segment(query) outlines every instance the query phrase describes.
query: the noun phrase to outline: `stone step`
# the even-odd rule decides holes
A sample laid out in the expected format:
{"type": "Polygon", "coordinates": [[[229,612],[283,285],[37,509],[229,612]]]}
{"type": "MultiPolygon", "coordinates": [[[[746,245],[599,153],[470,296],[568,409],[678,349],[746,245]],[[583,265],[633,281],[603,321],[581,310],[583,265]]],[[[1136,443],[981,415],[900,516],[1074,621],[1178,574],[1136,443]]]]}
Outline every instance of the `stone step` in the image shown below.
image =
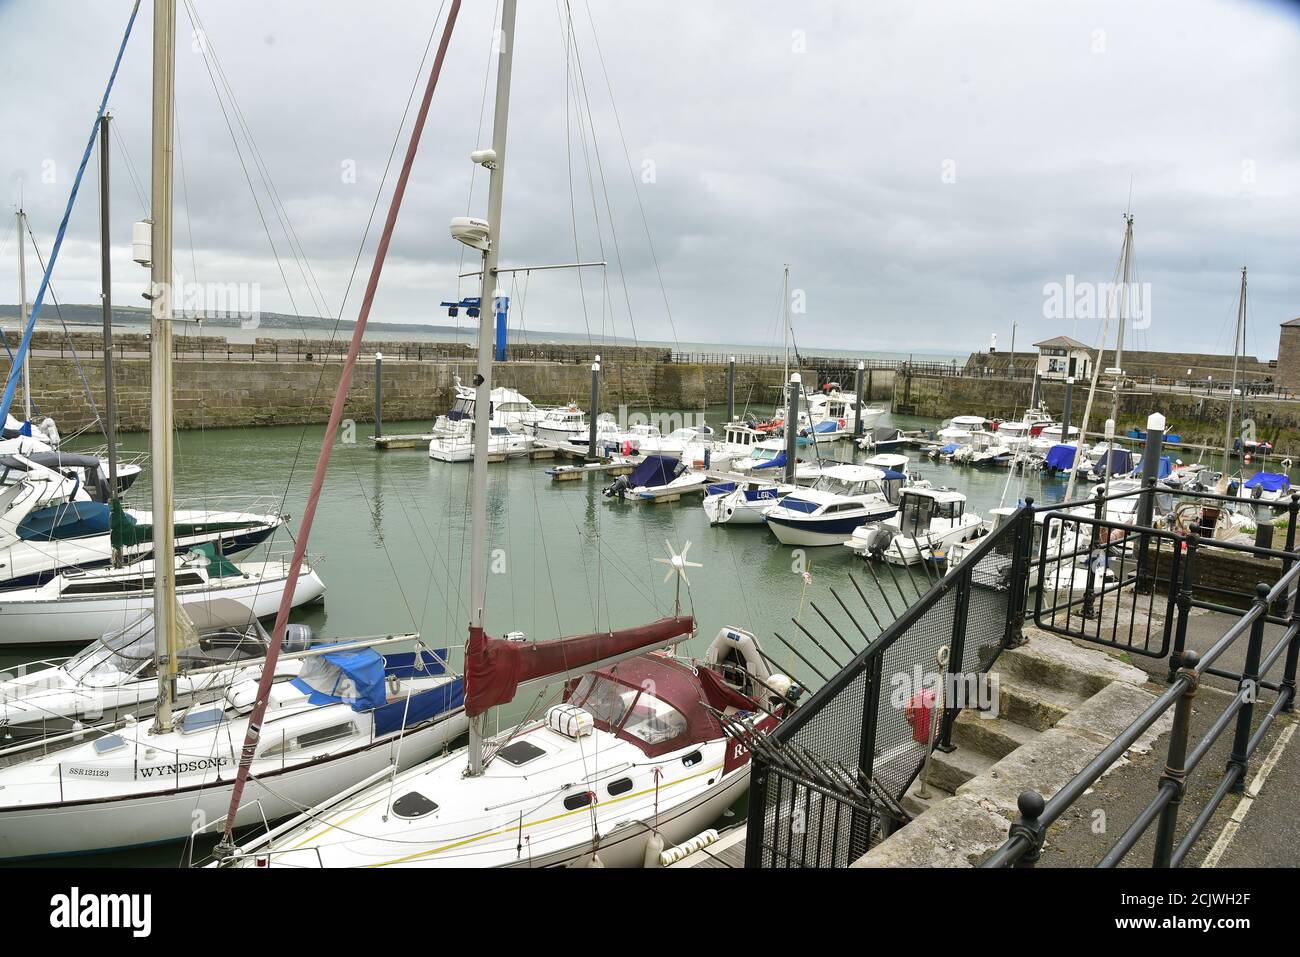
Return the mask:
{"type": "Polygon", "coordinates": [[[999,719],[1037,731],[1044,731],[1053,727],[1072,710],[1080,706],[1091,694],[1062,689],[1031,679],[998,673],[999,719]]]}
{"type": "Polygon", "coordinates": [[[1116,680],[1141,686],[1146,680],[1146,674],[1097,647],[1082,646],[1062,637],[1037,630],[1028,632],[1028,640],[1021,646],[1004,651],[997,660],[994,670],[1007,678],[1024,680],[1076,693],[1086,699],[1116,680]]]}
{"type": "Polygon", "coordinates": [[[930,787],[953,793],[965,782],[982,773],[995,763],[996,757],[967,746],[958,746],[953,751],[946,753],[936,749],[933,753],[929,779],[930,787]]]}
{"type": "Polygon", "coordinates": [[[956,745],[969,747],[995,758],[1001,758],[1040,735],[1041,730],[1020,724],[1002,717],[989,717],[979,711],[963,710],[954,723],[952,739],[956,745]]]}

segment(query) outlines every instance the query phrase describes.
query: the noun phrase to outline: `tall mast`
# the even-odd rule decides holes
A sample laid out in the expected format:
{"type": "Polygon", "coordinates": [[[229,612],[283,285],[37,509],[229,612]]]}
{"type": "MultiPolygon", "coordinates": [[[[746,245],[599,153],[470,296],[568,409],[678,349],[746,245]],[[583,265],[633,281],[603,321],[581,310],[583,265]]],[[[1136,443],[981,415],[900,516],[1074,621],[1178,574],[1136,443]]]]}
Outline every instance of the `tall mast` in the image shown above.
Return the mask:
{"type": "Polygon", "coordinates": [[[154,566],[153,611],[158,689],[155,731],[171,730],[176,664],[174,651],[175,619],[173,457],[172,336],[172,196],[175,27],[175,0],[155,0],[153,35],[153,97],[151,219],[151,393],[150,448],[152,467],[152,526],[154,566]]]}
{"type": "Polygon", "coordinates": [[[783,286],[783,311],[782,315],[784,355],[783,376],[782,383],[789,382],[789,267],[787,263],[784,267],[783,286]]]}
{"type": "MultiPolygon", "coordinates": [[[[109,114],[100,117],[98,135],[100,167],[100,215],[102,332],[105,408],[104,429],[108,451],[110,508],[116,512],[118,500],[115,393],[112,360],[112,315],[110,237],[109,114]]],[[[121,547],[115,543],[113,547],[113,563],[115,567],[121,564],[121,547]]]]}
{"type": "MultiPolygon", "coordinates": [[[[1127,305],[1129,284],[1132,237],[1133,215],[1125,213],[1126,228],[1122,249],[1120,272],[1121,276],[1118,309],[1118,328],[1115,361],[1116,371],[1113,386],[1111,419],[1118,422],[1118,407],[1125,333],[1125,310],[1127,305]]],[[[1109,469],[1109,452],[1108,459],[1107,469],[1109,469]]]]}
{"type": "Polygon", "coordinates": [[[1241,268],[1241,280],[1239,296],[1239,305],[1234,340],[1232,372],[1228,399],[1227,418],[1225,430],[1224,461],[1223,473],[1226,477],[1230,469],[1230,457],[1232,449],[1234,402],[1237,384],[1239,354],[1244,350],[1244,329],[1247,287],[1247,266],[1241,268]]]}
{"type": "MultiPolygon", "coordinates": [[[[17,227],[20,300],[20,309],[21,329],[25,330],[28,318],[27,301],[25,278],[25,211],[20,207],[16,213],[17,227]]],[[[29,352],[24,355],[22,366],[25,408],[25,421],[30,422],[32,418],[29,366],[29,352]]]]}
{"type": "MultiPolygon", "coordinates": [[[[471,502],[470,603],[470,631],[482,630],[485,626],[485,606],[487,586],[486,495],[493,354],[493,325],[490,318],[496,315],[497,275],[513,46],[517,0],[504,0],[499,36],[499,58],[497,70],[492,150],[495,155],[489,166],[488,243],[484,251],[479,313],[474,431],[474,449],[471,502]]],[[[485,712],[470,718],[468,775],[479,776],[483,769],[483,744],[486,716],[485,712]]]]}

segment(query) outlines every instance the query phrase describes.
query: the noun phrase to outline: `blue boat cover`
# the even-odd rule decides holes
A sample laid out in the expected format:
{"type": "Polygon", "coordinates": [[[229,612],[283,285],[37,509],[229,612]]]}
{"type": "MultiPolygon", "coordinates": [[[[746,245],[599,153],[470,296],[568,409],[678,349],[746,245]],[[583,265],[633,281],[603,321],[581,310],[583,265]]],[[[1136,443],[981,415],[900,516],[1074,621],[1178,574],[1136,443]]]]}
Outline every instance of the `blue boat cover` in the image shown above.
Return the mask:
{"type": "Polygon", "coordinates": [[[820,503],[797,498],[793,496],[788,496],[780,502],[781,507],[792,511],[796,511],[810,514],[815,511],[820,507],[820,503]]]}
{"type": "Polygon", "coordinates": [[[91,535],[107,534],[110,530],[110,509],[106,503],[82,501],[42,508],[31,512],[18,527],[19,538],[25,541],[37,540],[52,541],[91,535]]]}
{"type": "Polygon", "coordinates": [[[409,728],[447,712],[462,707],[464,702],[464,678],[457,678],[453,681],[415,694],[384,705],[376,710],[374,717],[376,735],[384,735],[395,731],[404,726],[409,728]]]}
{"type": "Polygon", "coordinates": [[[888,469],[883,471],[883,481],[905,481],[906,477],[903,473],[890,469],[888,469]]]}
{"type": "Polygon", "coordinates": [[[722,482],[707,485],[705,491],[706,496],[726,494],[736,491],[737,483],[733,482],[722,482]]]}
{"type": "Polygon", "coordinates": [[[776,456],[769,460],[753,467],[750,471],[756,471],[762,469],[775,468],[785,466],[787,459],[785,450],[781,450],[776,456]]]}
{"type": "Polygon", "coordinates": [[[672,481],[676,476],[681,464],[678,460],[664,456],[654,455],[647,455],[645,459],[640,463],[628,478],[628,488],[651,487],[657,487],[665,485],[672,481]]]}
{"type": "Polygon", "coordinates": [[[1133,458],[1131,453],[1125,449],[1109,449],[1104,460],[1097,462],[1092,471],[1097,475],[1106,475],[1107,462],[1111,475],[1122,474],[1131,471],[1133,458]]]}
{"type": "Polygon", "coordinates": [[[1246,481],[1245,488],[1254,488],[1259,487],[1266,491],[1273,492],[1286,491],[1290,485],[1288,475],[1276,473],[1259,472],[1246,481]]]}
{"type": "Polygon", "coordinates": [[[385,658],[372,648],[354,648],[305,658],[298,677],[292,679],[292,685],[307,694],[309,703],[319,705],[341,702],[350,704],[356,711],[373,710],[385,705],[385,658]]]}
{"type": "Polygon", "coordinates": [[[1064,443],[1060,443],[1053,446],[1049,451],[1045,459],[1045,463],[1048,467],[1060,470],[1067,470],[1072,467],[1076,452],[1075,446],[1064,443]]]}
{"type": "Polygon", "coordinates": [[[814,425],[814,431],[818,433],[831,433],[839,430],[839,425],[837,421],[833,420],[824,420],[814,425]]]}
{"type": "Polygon", "coordinates": [[[394,653],[384,656],[384,670],[386,675],[402,678],[437,675],[445,673],[448,650],[444,649],[424,650],[420,652],[420,666],[416,665],[416,652],[394,653]]]}
{"type": "Polygon", "coordinates": [[[939,450],[940,454],[950,454],[959,448],[959,443],[948,443],[939,450]]]}

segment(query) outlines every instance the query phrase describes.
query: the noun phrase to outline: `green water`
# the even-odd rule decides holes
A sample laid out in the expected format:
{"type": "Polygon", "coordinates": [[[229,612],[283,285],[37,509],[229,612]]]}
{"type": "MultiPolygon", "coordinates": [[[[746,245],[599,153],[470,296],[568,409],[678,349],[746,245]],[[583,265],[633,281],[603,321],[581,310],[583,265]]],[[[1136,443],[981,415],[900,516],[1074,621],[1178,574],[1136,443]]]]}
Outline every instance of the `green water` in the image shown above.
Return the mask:
{"type": "MultiPolygon", "coordinates": [[[[538,639],[637,624],[674,612],[674,584],[663,584],[667,547],[691,543],[689,559],[702,563],[681,593],[684,610],[697,616],[699,633],[689,650],[701,654],[721,626],[736,625],[758,634],[770,656],[816,685],[815,676],[771,636],[774,629],[793,641],[792,616],[806,614],[808,600],[834,602],[826,589],[849,585],[850,570],[876,599],[862,561],[840,546],[806,550],[813,584],[806,586],[791,549],[778,543],[764,526],[710,527],[696,496],[672,504],[640,505],[602,497],[607,478],[590,476],[556,484],[544,471],[551,463],[522,459],[491,465],[488,483],[488,527],[491,555],[486,619],[490,635],[519,631],[538,639]]],[[[433,462],[424,449],[373,451],[369,424],[358,424],[355,444],[336,444],[307,553],[327,586],[324,605],[297,611],[294,616],[329,638],[417,631],[433,647],[450,647],[457,664],[466,632],[470,465],[433,462]]],[[[320,445],[323,426],[185,431],[177,435],[175,484],[178,506],[198,506],[235,493],[283,502],[295,534],[320,445]]],[[[968,508],[983,516],[1002,499],[1008,470],[955,467],[932,462],[912,451],[913,466],[935,484],[956,487],[969,495],[968,508]]],[[[78,864],[174,865],[181,854],[178,845],[68,860],[78,864]]],[[[1027,478],[1023,492],[1042,502],[1062,497],[1065,482],[1034,476],[1027,478]]],[[[36,653],[0,653],[0,670],[37,657],[76,650],[51,648],[36,653]]],[[[827,675],[836,669],[806,638],[799,648],[827,675]]],[[[147,474],[128,493],[129,504],[149,507],[147,474]]],[[[148,450],[148,435],[123,435],[123,450],[148,450]]],[[[900,417],[893,423],[905,428],[934,428],[934,421],[900,417]]],[[[263,551],[288,551],[293,541],[283,531],[263,551]]],[[[431,423],[397,423],[389,432],[418,432],[431,423]]],[[[501,726],[519,717],[519,709],[502,708],[501,726]]],[[[845,459],[855,447],[841,441],[833,454],[845,459]]],[[[708,421],[721,422],[722,409],[710,409],[708,421]]],[[[902,610],[897,592],[890,593],[894,610],[902,610]]],[[[1014,505],[1018,487],[1014,483],[1007,502],[1014,505]]]]}

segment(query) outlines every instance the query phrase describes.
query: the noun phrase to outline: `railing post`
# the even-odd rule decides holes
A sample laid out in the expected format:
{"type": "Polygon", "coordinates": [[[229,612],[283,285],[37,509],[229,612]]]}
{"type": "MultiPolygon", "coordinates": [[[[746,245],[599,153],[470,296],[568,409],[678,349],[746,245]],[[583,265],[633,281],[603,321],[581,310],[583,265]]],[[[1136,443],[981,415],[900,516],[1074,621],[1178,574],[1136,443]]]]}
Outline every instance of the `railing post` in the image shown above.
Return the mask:
{"type": "Polygon", "coordinates": [[[1180,589],[1176,602],[1177,616],[1173,647],[1170,654],[1167,681],[1171,683],[1175,678],[1183,657],[1193,594],[1193,580],[1195,561],[1198,545],[1198,538],[1194,533],[1185,538],[1185,551],[1180,558],[1182,563],[1180,589]]]}
{"type": "Polygon", "coordinates": [[[766,823],[767,777],[766,764],[756,752],[751,759],[751,784],[749,800],[749,812],[746,832],[745,869],[760,869],[763,865],[762,859],[764,840],[764,828],[766,823]]]}
{"type": "Polygon", "coordinates": [[[1020,814],[1009,827],[1009,838],[1023,836],[1029,843],[1029,849],[1016,861],[1015,868],[1033,868],[1039,860],[1045,837],[1045,829],[1039,820],[1045,807],[1045,800],[1036,790],[1030,789],[1019,794],[1017,804],[1020,814]]]}
{"type": "MultiPolygon", "coordinates": [[[[1282,561],[1281,574],[1284,578],[1291,568],[1294,561],[1292,554],[1295,548],[1296,538],[1296,527],[1297,513],[1300,509],[1300,493],[1293,492],[1287,505],[1288,523],[1284,548],[1285,554],[1282,561]]],[[[1285,614],[1286,596],[1279,596],[1275,613],[1280,616],[1285,614]]]]}
{"type": "Polygon", "coordinates": [[[1171,866],[1178,815],[1184,792],[1187,773],[1185,768],[1193,700],[1198,686],[1198,673],[1194,670],[1200,658],[1194,650],[1184,653],[1180,674],[1188,678],[1190,685],[1176,703],[1166,764],[1158,786],[1174,788],[1173,796],[1161,812],[1155,842],[1153,866],[1166,868],[1171,866]]]}
{"type": "Polygon", "coordinates": [[[1026,497],[1024,505],[1017,516],[1017,526],[1013,550],[1007,623],[1003,643],[1004,648],[1016,647],[1024,641],[1023,630],[1033,552],[1034,502],[1033,497],[1026,497]]]}
{"type": "Polygon", "coordinates": [[[1254,607],[1257,614],[1252,624],[1245,661],[1239,686],[1238,693],[1245,692],[1243,703],[1238,713],[1232,752],[1227,764],[1228,768],[1240,768],[1232,789],[1233,793],[1243,793],[1248,767],[1248,751],[1253,718],[1254,706],[1259,690],[1259,671],[1269,587],[1265,582],[1257,583],[1254,607]]]}
{"type": "MultiPolygon", "coordinates": [[[[1094,504],[1094,519],[1087,558],[1087,568],[1085,592],[1080,616],[1085,619],[1091,619],[1097,617],[1097,612],[1094,606],[1095,598],[1095,575],[1094,558],[1097,553],[1101,528],[1100,523],[1104,520],[1105,508],[1105,501],[1099,496],[1094,504]]],[[[1110,450],[1106,452],[1108,469],[1109,463],[1110,450]]]]}
{"type": "Polygon", "coordinates": [[[934,745],[935,749],[945,753],[951,753],[956,748],[951,742],[952,727],[961,709],[954,700],[947,700],[948,689],[956,689],[963,680],[964,645],[967,628],[971,569],[963,566],[958,567],[958,582],[954,597],[955,602],[951,640],[949,646],[948,667],[940,669],[940,679],[946,683],[940,692],[945,695],[944,711],[938,737],[934,745]]]}
{"type": "Polygon", "coordinates": [[[1300,589],[1298,587],[1290,618],[1289,627],[1297,629],[1297,633],[1289,644],[1285,661],[1283,677],[1281,683],[1280,694],[1286,695],[1286,701],[1283,707],[1284,712],[1292,712],[1296,691],[1296,684],[1297,662],[1300,657],[1300,589]]]}

